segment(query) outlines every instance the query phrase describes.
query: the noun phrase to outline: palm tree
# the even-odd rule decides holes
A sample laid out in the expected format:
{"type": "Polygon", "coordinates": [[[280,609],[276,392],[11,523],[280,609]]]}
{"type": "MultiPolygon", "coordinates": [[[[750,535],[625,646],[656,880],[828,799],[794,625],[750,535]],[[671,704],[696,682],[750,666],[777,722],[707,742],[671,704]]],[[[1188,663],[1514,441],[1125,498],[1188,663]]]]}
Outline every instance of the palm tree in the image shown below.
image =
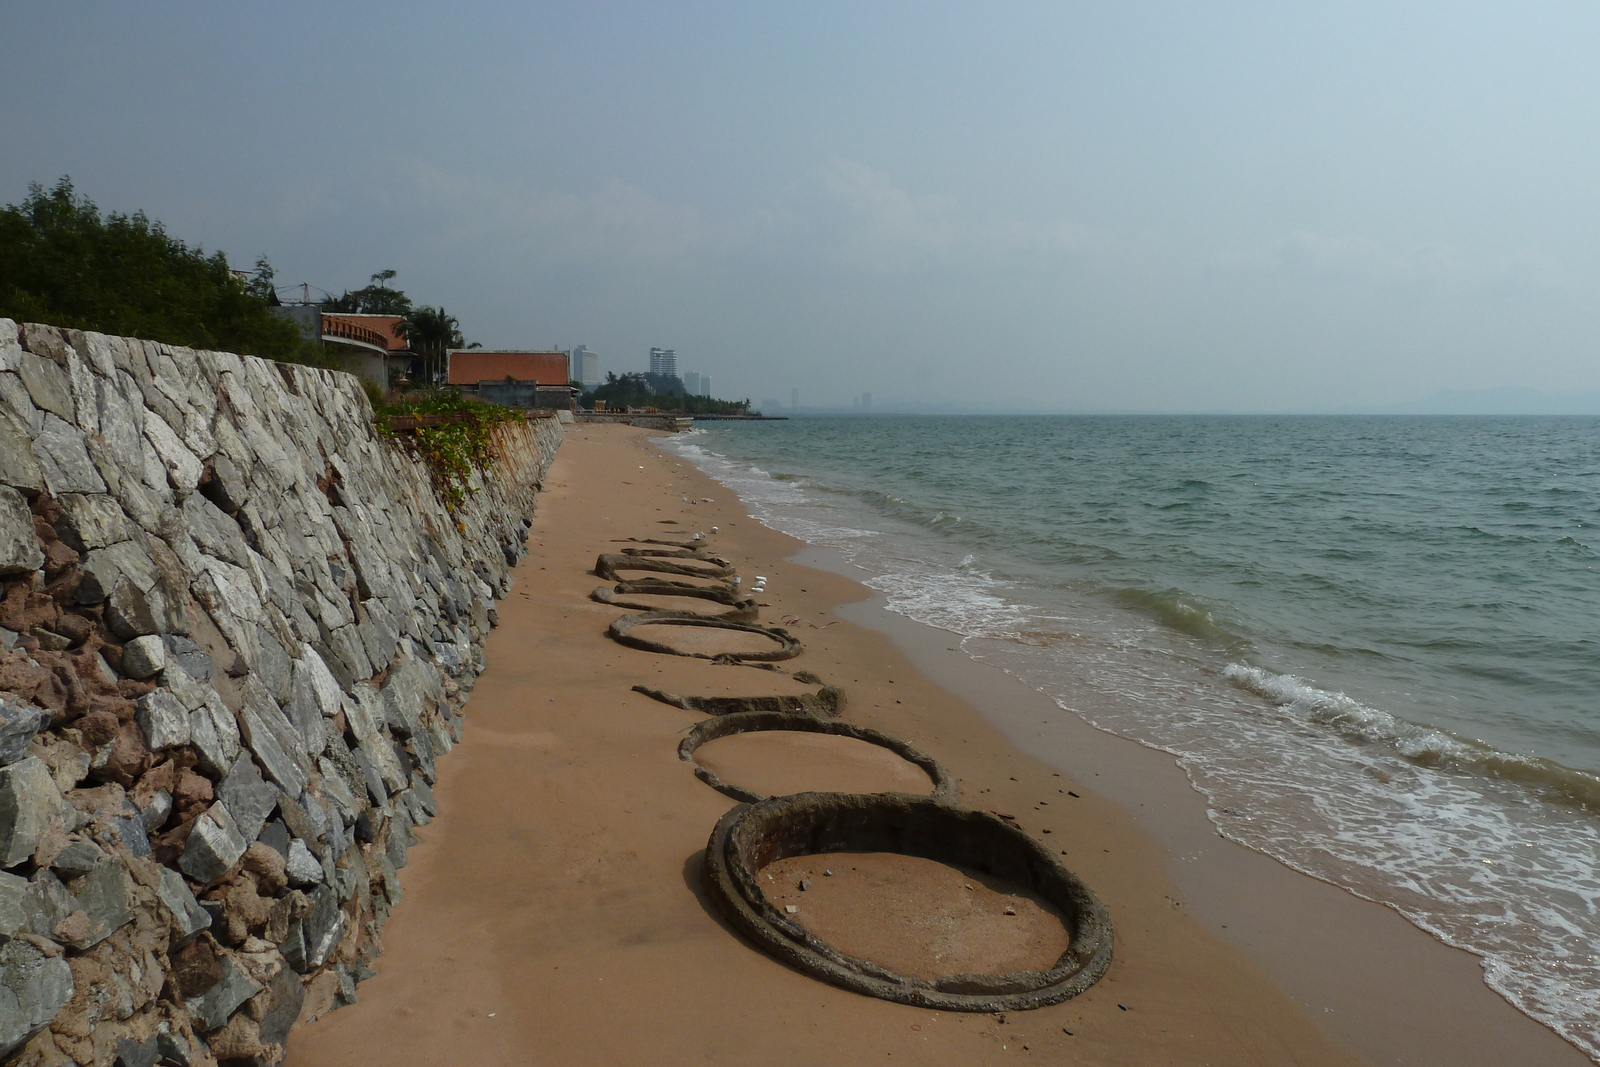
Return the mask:
{"type": "Polygon", "coordinates": [[[457,319],[447,313],[442,306],[436,308],[424,306],[406,312],[397,330],[408,342],[412,350],[424,359],[430,381],[437,383],[444,355],[447,351],[466,347],[457,319]]]}

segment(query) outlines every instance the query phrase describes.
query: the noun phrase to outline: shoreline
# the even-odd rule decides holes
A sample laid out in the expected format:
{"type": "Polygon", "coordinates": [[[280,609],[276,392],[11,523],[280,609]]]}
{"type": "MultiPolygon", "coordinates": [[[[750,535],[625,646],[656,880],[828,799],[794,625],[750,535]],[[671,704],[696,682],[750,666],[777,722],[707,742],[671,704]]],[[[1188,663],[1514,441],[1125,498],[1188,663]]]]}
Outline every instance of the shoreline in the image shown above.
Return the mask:
{"type": "MultiPolygon", "coordinates": [[[[1170,847],[1100,788],[1091,769],[1053,769],[1020,752],[965,698],[1017,707],[1021,685],[991,669],[955,678],[870,620],[882,615],[942,642],[941,633],[873,609],[870,590],[821,568],[814,548],[749,519],[733,493],[633,428],[590,426],[571,432],[547,478],[529,544],[486,650],[488,666],[469,705],[463,742],[440,767],[438,819],[424,830],[400,881],[408,897],[386,926],[377,976],[360,985],[358,1003],[293,1032],[289,1064],[369,1063],[373,1048],[401,1063],[748,1063],[866,1063],[899,1056],[920,1063],[995,1063],[1014,1056],[1110,1064],[1246,1062],[1331,1065],[1363,1062],[1246,950],[1223,939],[1196,910],[1170,847]],[[939,758],[961,779],[963,804],[1022,811],[1025,828],[1067,848],[1066,862],[1106,900],[1117,932],[1117,958],[1101,983],[1065,1004],[999,1018],[918,1010],[838,990],[781,966],[737,938],[711,911],[698,886],[698,861],[711,826],[733,803],[704,785],[676,757],[677,738],[697,717],[628,691],[637,681],[680,692],[750,689],[757,671],[622,649],[601,633],[618,611],[586,600],[597,579],[588,570],[609,537],[648,536],[650,526],[675,518],[687,529],[723,528],[713,545],[744,573],[772,576],[761,617],[769,625],[789,615],[809,651],[789,666],[814,671],[850,694],[844,718],[902,738],[939,758]],[[1034,795],[1067,773],[1079,798],[1045,810],[1034,795]]],[[[1576,1050],[1494,997],[1501,1007],[1577,1056],[1576,1050]]]]}
{"type": "MultiPolygon", "coordinates": [[[[961,636],[891,609],[884,594],[870,590],[870,600],[849,605],[840,616],[886,635],[937,685],[965,699],[1017,746],[1111,799],[1171,855],[1166,871],[1183,892],[1183,902],[1211,931],[1247,953],[1347,1046],[1377,1063],[1487,1066],[1526,1061],[1565,1067],[1583,1067],[1596,1061],[1553,1029],[1515,1006],[1485,981],[1482,956],[1447,943],[1388,906],[1291,867],[1275,857],[1222,835],[1208,817],[1208,803],[1171,753],[1097,727],[1007,671],[961,649],[961,636]]],[[[809,543],[793,560],[853,579],[872,575],[834,548],[809,543]]]]}

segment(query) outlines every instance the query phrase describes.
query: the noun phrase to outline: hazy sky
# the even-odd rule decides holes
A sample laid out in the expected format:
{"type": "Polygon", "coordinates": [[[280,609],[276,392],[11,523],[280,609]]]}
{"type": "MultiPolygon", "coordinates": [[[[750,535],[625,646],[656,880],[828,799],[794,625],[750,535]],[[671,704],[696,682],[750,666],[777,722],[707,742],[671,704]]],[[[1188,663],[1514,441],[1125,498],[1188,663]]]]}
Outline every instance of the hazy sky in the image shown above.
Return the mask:
{"type": "Polygon", "coordinates": [[[1305,410],[1409,400],[1442,389],[1600,390],[1600,5],[1592,3],[635,4],[70,4],[0,3],[0,202],[68,173],[102,208],[141,209],[243,267],[265,252],[284,282],[353,289],[385,267],[417,301],[444,305],[486,347],[587,343],[613,371],[643,369],[651,344],[677,348],[681,368],[711,373],[717,394],[848,404],[852,395],[1068,409],[1305,410]]]}

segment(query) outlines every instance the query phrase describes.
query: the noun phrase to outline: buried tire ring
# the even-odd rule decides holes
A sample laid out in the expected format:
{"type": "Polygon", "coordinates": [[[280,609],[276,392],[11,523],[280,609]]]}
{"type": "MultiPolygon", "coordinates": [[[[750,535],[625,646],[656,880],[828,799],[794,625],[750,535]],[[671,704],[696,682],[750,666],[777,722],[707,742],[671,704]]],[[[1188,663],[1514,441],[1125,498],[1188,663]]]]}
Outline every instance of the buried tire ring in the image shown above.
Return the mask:
{"type": "Polygon", "coordinates": [[[993,816],[910,794],[801,793],[736,807],[720,819],[708,842],[702,874],[705,887],[726,919],[762,950],[800,970],[842,988],[896,1002],[942,1010],[985,1012],[1026,1010],[1058,1003],[1085,991],[1104,975],[1111,962],[1113,945],[1110,917],[1096,895],[1038,842],[993,816]],[[766,898],[757,879],[761,868],[786,857],[850,851],[891,852],[977,869],[1033,889],[1060,910],[1067,922],[1072,944],[1049,970],[990,974],[958,974],[927,980],[906,977],[876,964],[842,954],[778,911],[766,898]]]}
{"type": "MultiPolygon", "coordinates": [[[[731,610],[714,614],[706,614],[698,617],[734,622],[755,623],[759,617],[759,608],[753,598],[739,599],[738,595],[724,588],[693,586],[685,584],[646,580],[642,582],[620,582],[613,588],[602,585],[591,591],[590,599],[599,603],[632,611],[645,611],[670,610],[642,601],[623,599],[627,594],[692,597],[730,606],[731,610]],[[627,588],[642,585],[647,588],[627,588]]],[[[685,616],[696,616],[694,612],[682,611],[685,616]]]]}
{"type": "Polygon", "coordinates": [[[881,747],[917,767],[928,776],[933,786],[932,797],[947,803],[954,802],[959,783],[939,762],[903,740],[857,724],[780,711],[747,711],[708,718],[694,726],[677,749],[681,761],[693,763],[695,775],[708,785],[730,797],[748,803],[765,801],[769,796],[723,781],[719,775],[695,761],[694,754],[699,747],[714,740],[747,733],[783,731],[802,732],[849,738],[881,747]]]}
{"type": "Polygon", "coordinates": [[[608,635],[620,643],[644,651],[695,658],[736,662],[775,662],[793,658],[801,654],[804,645],[781,627],[769,627],[683,612],[662,610],[622,616],[612,621],[608,629],[608,635]],[[723,629],[745,633],[754,633],[778,642],[779,647],[769,652],[708,654],[682,651],[669,645],[631,634],[631,630],[637,626],[650,624],[723,629]]]}

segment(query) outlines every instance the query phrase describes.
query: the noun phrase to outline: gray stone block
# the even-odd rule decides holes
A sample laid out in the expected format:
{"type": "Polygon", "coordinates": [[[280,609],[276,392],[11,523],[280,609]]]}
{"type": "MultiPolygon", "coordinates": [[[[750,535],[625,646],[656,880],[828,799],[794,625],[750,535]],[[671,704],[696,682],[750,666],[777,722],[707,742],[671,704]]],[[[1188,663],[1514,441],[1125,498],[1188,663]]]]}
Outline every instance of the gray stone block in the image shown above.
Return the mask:
{"type": "MultiPolygon", "coordinates": [[[[31,437],[28,426],[8,411],[0,410],[0,484],[35,492],[43,487],[42,472],[31,451],[31,437]]],[[[0,375],[0,379],[9,379],[10,375],[0,375]]],[[[0,409],[5,401],[0,398],[0,409]]]]}
{"type": "Polygon", "coordinates": [[[362,772],[362,780],[373,804],[381,807],[386,801],[389,794],[382,777],[365,746],[358,744],[350,753],[353,760],[362,772]]]}
{"type": "Polygon", "coordinates": [[[153,448],[165,472],[169,484],[181,495],[187,495],[196,488],[203,467],[201,462],[163,417],[152,410],[146,414],[144,428],[144,437],[153,448]]]}
{"type": "Polygon", "coordinates": [[[80,951],[87,949],[104,940],[134,918],[130,905],[128,872],[122,861],[115,858],[107,858],[77,883],[74,898],[76,909],[86,914],[88,918],[87,934],[65,939],[65,943],[80,951]]]}
{"type": "Polygon", "coordinates": [[[246,703],[239,718],[244,740],[260,761],[267,774],[290,796],[300,796],[308,783],[309,765],[304,752],[304,741],[290,725],[280,709],[269,699],[253,699],[247,694],[246,703]]]}
{"type": "Polygon", "coordinates": [[[260,1021],[260,1038],[264,1044],[283,1045],[290,1030],[299,1017],[305,996],[305,989],[297,974],[291,969],[286,967],[279,971],[268,984],[269,1000],[267,1008],[260,1021]]]}
{"type": "Polygon", "coordinates": [[[13,867],[30,858],[52,816],[63,813],[66,805],[48,766],[36,757],[30,756],[0,769],[0,867],[13,867]]]}
{"type": "Polygon", "coordinates": [[[173,799],[170,792],[163,789],[156,792],[141,812],[141,818],[146,830],[153,833],[160,829],[166,822],[173,808],[173,799]]]}
{"type": "Polygon", "coordinates": [[[178,1033],[163,1032],[157,1034],[156,1039],[162,1060],[177,1067],[190,1067],[194,1063],[204,1061],[205,1057],[191,1046],[188,1040],[178,1033]]]}
{"type": "Polygon", "coordinates": [[[320,966],[326,961],[343,936],[345,917],[339,905],[339,897],[331,887],[323,885],[311,893],[313,904],[312,912],[303,920],[302,929],[305,946],[305,961],[311,969],[320,966]]]}
{"type": "Polygon", "coordinates": [[[80,553],[109,546],[130,539],[132,533],[120,505],[109,495],[64,494],[59,500],[64,512],[54,525],[58,538],[80,553]]]}
{"type": "Polygon", "coordinates": [[[31,510],[21,494],[15,489],[8,486],[0,486],[0,576],[19,574],[38,570],[43,566],[44,558],[35,530],[31,510]]]}
{"type": "MultiPolygon", "coordinates": [[[[284,818],[270,820],[263,828],[256,839],[272,848],[287,862],[290,856],[291,835],[284,818]]],[[[279,797],[280,806],[294,805],[294,802],[285,797],[279,797]]]]}
{"type": "Polygon", "coordinates": [[[281,704],[291,698],[292,662],[275,635],[267,627],[257,626],[256,631],[258,649],[253,660],[249,665],[252,671],[273,698],[281,704]]]}
{"type": "Polygon", "coordinates": [[[161,1053],[159,1035],[153,1035],[145,1042],[137,1042],[127,1038],[119,1038],[116,1045],[116,1054],[112,1067],[156,1067],[161,1058],[161,1053]]]}
{"type": "Polygon", "coordinates": [[[36,936],[55,939],[58,925],[76,909],[76,903],[59,878],[47,869],[35,872],[25,893],[22,904],[28,932],[36,936]]]}
{"type": "Polygon", "coordinates": [[[122,673],[129,677],[142,680],[152,677],[165,669],[167,656],[166,646],[160,635],[149,635],[131,640],[124,645],[122,659],[122,673]]]}
{"type": "Polygon", "coordinates": [[[107,487],[90,458],[81,431],[52,414],[45,417],[43,428],[31,445],[33,455],[39,466],[46,486],[57,496],[67,493],[105,493],[107,487]]]}
{"type": "Polygon", "coordinates": [[[386,668],[393,659],[399,640],[398,628],[390,612],[381,600],[373,598],[363,604],[367,617],[358,627],[368,660],[375,671],[386,668]]]}
{"type": "Polygon", "coordinates": [[[226,806],[240,836],[248,842],[256,839],[278,802],[280,795],[278,789],[263,780],[248,753],[241,753],[235,760],[218,790],[218,798],[226,806]]]}
{"type": "Polygon", "coordinates": [[[0,766],[13,764],[26,757],[33,737],[44,730],[51,721],[51,713],[0,694],[0,766]]]}
{"type": "Polygon", "coordinates": [[[184,499],[181,509],[188,532],[201,551],[208,555],[240,567],[249,567],[249,548],[236,521],[223,512],[202,493],[194,493],[184,499]]]}
{"type": "Polygon", "coordinates": [[[331,631],[328,645],[339,662],[348,672],[352,679],[359,680],[370,678],[375,672],[367,655],[358,630],[354,625],[345,625],[331,631]]]}
{"type": "Polygon", "coordinates": [[[156,891],[171,915],[172,938],[175,948],[188,943],[211,925],[211,916],[199,904],[182,876],[164,866],[160,870],[160,883],[156,891]]]}
{"type": "Polygon", "coordinates": [[[165,633],[162,638],[171,662],[175,662],[192,678],[199,681],[208,681],[212,677],[213,662],[210,656],[204,651],[189,637],[165,633]]]}
{"type": "Polygon", "coordinates": [[[219,801],[195,821],[179,861],[179,866],[185,874],[202,885],[209,885],[227,874],[243,855],[249,844],[239,833],[236,825],[225,804],[219,801]]]}
{"type": "MultiPolygon", "coordinates": [[[[134,719],[144,734],[148,747],[153,751],[189,744],[193,739],[191,714],[171,689],[157,689],[139,699],[134,719]]],[[[140,640],[154,640],[160,649],[159,638],[146,638],[140,640]]]]}
{"type": "Polygon", "coordinates": [[[28,879],[0,871],[0,943],[30,930],[29,915],[26,905],[29,887],[28,879]]]}
{"type": "Polygon", "coordinates": [[[240,968],[231,955],[223,955],[221,959],[222,978],[201,996],[187,999],[185,1003],[193,1020],[195,1029],[203,1033],[219,1029],[243,1003],[260,991],[261,986],[240,968]]]}
{"type": "Polygon", "coordinates": [[[320,884],[324,879],[324,871],[320,862],[312,853],[303,840],[296,838],[290,842],[287,864],[287,873],[291,885],[298,888],[304,888],[320,884]]]}
{"type": "Polygon", "coordinates": [[[36,407],[70,421],[75,419],[75,406],[71,393],[70,381],[66,371],[58,364],[53,361],[32,353],[23,353],[18,357],[16,370],[36,407]]]}
{"type": "Polygon", "coordinates": [[[73,842],[59,852],[51,862],[49,867],[65,882],[91,872],[107,855],[94,841],[87,839],[80,839],[73,842]]]}
{"type": "Polygon", "coordinates": [[[27,940],[15,938],[0,946],[0,1060],[9,1055],[46,1027],[74,993],[71,971],[66,959],[59,956],[52,957],[27,940]]]}
{"type": "Polygon", "coordinates": [[[133,855],[139,857],[149,857],[152,853],[147,830],[141,813],[131,811],[127,814],[113,817],[109,820],[109,825],[118,842],[133,855]]]}

